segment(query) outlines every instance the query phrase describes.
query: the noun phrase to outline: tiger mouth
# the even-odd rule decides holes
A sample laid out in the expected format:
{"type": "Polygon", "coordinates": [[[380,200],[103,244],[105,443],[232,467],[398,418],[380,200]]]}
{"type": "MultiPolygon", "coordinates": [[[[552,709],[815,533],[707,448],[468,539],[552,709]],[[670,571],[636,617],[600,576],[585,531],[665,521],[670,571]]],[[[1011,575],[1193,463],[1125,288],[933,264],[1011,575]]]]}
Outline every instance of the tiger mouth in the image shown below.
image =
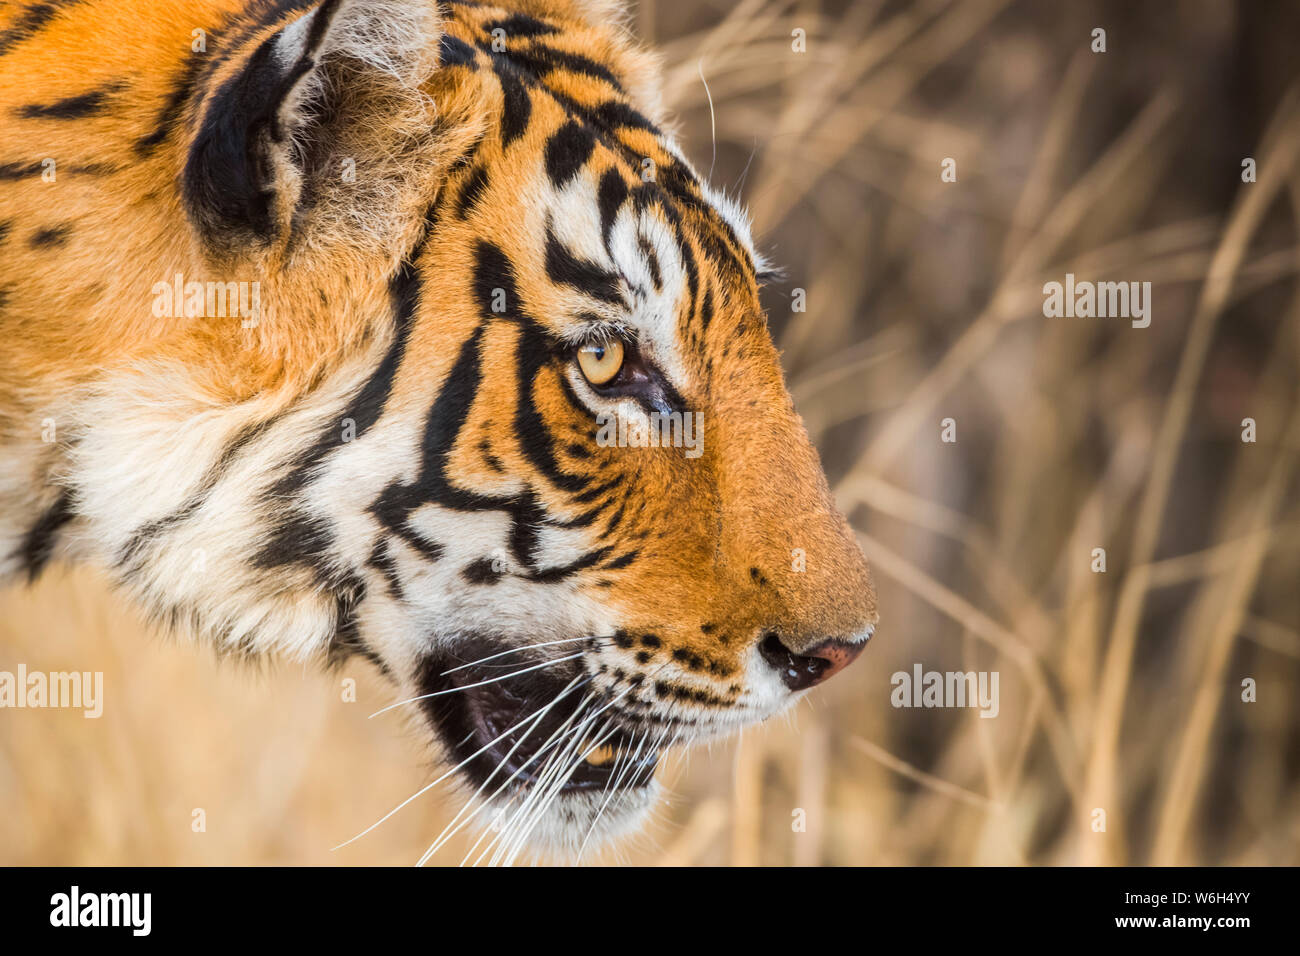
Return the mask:
{"type": "MultiPolygon", "coordinates": [[[[520,654],[489,663],[468,666],[440,655],[426,662],[421,680],[424,710],[460,772],[488,799],[507,797],[521,790],[535,788],[560,796],[589,791],[616,793],[646,788],[652,783],[661,751],[646,744],[646,735],[623,724],[610,701],[589,693],[586,675],[576,667],[559,676],[560,662],[535,671],[520,673],[539,663],[520,654]]],[[[479,653],[477,647],[470,660],[491,656],[491,650],[479,653]]]]}

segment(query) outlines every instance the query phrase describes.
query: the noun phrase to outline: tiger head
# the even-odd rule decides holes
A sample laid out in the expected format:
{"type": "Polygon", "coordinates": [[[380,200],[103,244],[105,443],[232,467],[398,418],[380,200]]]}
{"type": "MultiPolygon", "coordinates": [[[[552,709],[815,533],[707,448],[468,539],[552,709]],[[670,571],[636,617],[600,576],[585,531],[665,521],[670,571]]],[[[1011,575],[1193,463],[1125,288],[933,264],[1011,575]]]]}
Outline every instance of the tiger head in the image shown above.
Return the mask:
{"type": "MultiPolygon", "coordinates": [[[[566,2],[511,5],[331,0],[231,20],[221,52],[203,63],[174,137],[178,192],[199,273],[261,282],[258,321],[235,335],[194,322],[186,340],[216,355],[242,334],[244,352],[213,365],[246,382],[241,419],[179,420],[167,439],[136,434],[133,450],[220,428],[220,454],[180,454],[133,486],[81,479],[71,493],[79,516],[117,514],[101,535],[123,582],[158,612],[187,619],[227,647],[368,656],[400,688],[399,708],[417,718],[472,799],[459,820],[496,821],[495,856],[509,860],[525,846],[575,851],[636,827],[655,801],[655,765],[666,747],[715,738],[773,715],[854,660],[873,632],[878,612],[866,562],[845,519],[836,511],[816,454],[792,405],[758,297],[765,270],[739,208],[700,180],[663,126],[653,87],[654,63],[632,45],[609,12],[566,2]],[[188,574],[180,563],[196,548],[207,548],[204,574],[188,574]]],[[[95,458],[123,454],[105,426],[88,432],[74,452],[87,475],[95,458]]]]}

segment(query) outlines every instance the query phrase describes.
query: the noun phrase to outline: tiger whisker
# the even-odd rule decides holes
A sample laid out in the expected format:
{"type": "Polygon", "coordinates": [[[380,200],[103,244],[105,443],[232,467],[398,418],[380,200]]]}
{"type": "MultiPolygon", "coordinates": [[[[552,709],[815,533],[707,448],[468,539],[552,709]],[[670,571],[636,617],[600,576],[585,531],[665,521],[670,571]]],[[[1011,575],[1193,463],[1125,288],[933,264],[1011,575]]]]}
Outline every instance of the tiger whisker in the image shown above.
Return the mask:
{"type": "MultiPolygon", "coordinates": [[[[568,764],[568,753],[585,736],[586,730],[593,722],[596,715],[592,714],[584,717],[581,723],[565,734],[560,747],[552,751],[545,762],[536,782],[515,812],[474,862],[475,867],[489,853],[498,842],[507,842],[513,838],[512,831],[518,821],[528,818],[533,811],[533,807],[541,804],[550,784],[556,780],[561,787],[567,776],[561,772],[568,764]]],[[[463,867],[482,840],[480,839],[461,862],[463,867]]]]}
{"type": "MultiPolygon", "coordinates": [[[[544,710],[520,739],[502,759],[497,766],[451,821],[445,827],[416,865],[421,866],[430,858],[457,832],[474,819],[499,794],[534,761],[558,742],[557,737],[562,738],[568,725],[579,716],[590,698],[582,700],[574,711],[543,743],[540,748],[507,778],[467,817],[457,825],[457,821],[473,805],[473,801],[480,798],[482,792],[501,769],[544,715],[544,710]]],[[[591,677],[582,683],[590,682],[591,677]]]]}
{"type": "Polygon", "coordinates": [[[503,675],[466,685],[456,687],[421,695],[391,704],[370,715],[371,718],[401,706],[427,699],[454,693],[458,693],[516,677],[526,673],[567,661],[575,660],[584,656],[583,652],[547,661],[503,675]]]}
{"type": "MultiPolygon", "coordinates": [[[[637,766],[644,748],[649,741],[650,735],[647,730],[640,735],[635,751],[626,760],[624,765],[608,783],[605,788],[607,794],[591,823],[575,857],[575,863],[580,861],[587,845],[606,809],[617,793],[619,786],[628,772],[637,766]]],[[[665,730],[660,730],[650,750],[658,750],[668,734],[665,730]]]]}
{"type": "Polygon", "coordinates": [[[717,153],[716,128],[716,119],[714,111],[714,106],[710,90],[702,69],[703,59],[697,62],[697,70],[705,90],[709,105],[712,143],[712,158],[707,179],[711,180],[716,163],[717,153]]]}
{"type": "MultiPolygon", "coordinates": [[[[432,855],[456,832],[466,826],[480,813],[491,805],[493,800],[508,786],[510,782],[532,762],[562,742],[567,733],[566,726],[582,712],[578,709],[566,720],[564,725],[557,729],[543,746],[522,766],[506,780],[489,796],[483,800],[477,808],[457,826],[455,830],[447,834],[445,839],[439,838],[427,853],[425,859],[432,855]]],[[[470,848],[462,861],[463,865],[493,829],[485,828],[483,832],[470,848]]],[[[543,765],[542,774],[538,777],[544,776],[546,769],[550,764],[551,758],[549,757],[543,765]]],[[[457,817],[470,807],[471,803],[467,802],[457,817]]],[[[592,699],[584,700],[583,706],[592,699]]]]}
{"type": "Polygon", "coordinates": [[[672,731],[668,728],[661,728],[654,738],[652,743],[649,729],[645,732],[636,752],[628,762],[609,788],[609,794],[594,818],[579,849],[575,862],[580,861],[587,845],[606,809],[616,793],[624,775],[630,770],[634,772],[640,761],[643,748],[648,744],[651,752],[659,753],[667,744],[672,731]]]}
{"type": "Polygon", "coordinates": [[[440,676],[446,676],[469,667],[509,655],[532,649],[571,643],[579,641],[599,641],[603,638],[583,636],[585,637],[571,638],[539,643],[528,644],[495,653],[477,660],[462,664],[443,672],[440,676]]]}
{"type": "MultiPolygon", "coordinates": [[[[557,798],[564,783],[574,770],[618,731],[619,727],[615,723],[608,732],[600,736],[583,751],[575,754],[568,767],[558,777],[557,781],[546,794],[546,799],[535,812],[527,827],[522,830],[504,858],[505,865],[512,865],[521,852],[528,838],[557,798]]],[[[611,723],[607,721],[602,730],[611,723]]]]}
{"type": "MultiPolygon", "coordinates": [[[[527,837],[550,804],[559,793],[558,787],[553,792],[546,794],[547,798],[532,816],[532,822],[522,830],[518,837],[514,840],[515,848],[508,857],[507,866],[518,854],[518,848],[527,837]]],[[[591,724],[596,717],[612,708],[634,690],[635,686],[630,686],[624,691],[613,697],[602,707],[593,713],[573,737],[574,742],[580,738],[581,731],[591,724]]],[[[512,818],[507,828],[513,827],[516,819],[522,820],[529,804],[537,793],[539,788],[534,788],[534,792],[530,793],[523,806],[512,818]]],[[[578,761],[570,765],[569,769],[560,777],[561,784],[572,772],[585,756],[578,761]]],[[[666,661],[648,675],[651,680],[669,665],[666,661]]],[[[496,865],[501,858],[501,852],[493,855],[490,865],[496,865]]],[[[475,866],[482,858],[482,854],[475,862],[475,866]]]]}
{"type": "MultiPolygon", "coordinates": [[[[569,759],[596,720],[606,707],[585,716],[581,724],[566,732],[564,744],[549,756],[538,779],[516,811],[475,861],[473,865],[477,866],[489,852],[493,852],[492,865],[499,859],[501,849],[514,840],[513,832],[517,824],[545,811],[550,802],[552,781],[558,792],[577,765],[569,759]],[[495,853],[492,848],[499,843],[501,847],[495,853]]],[[[608,720],[601,727],[601,733],[610,724],[608,720]]],[[[531,827],[522,830],[525,835],[531,827]]],[[[461,865],[468,861],[469,853],[461,865]]],[[[480,839],[471,850],[476,849],[480,839]]]]}
{"type": "Polygon", "coordinates": [[[512,733],[538,713],[543,713],[558,702],[565,695],[560,695],[538,711],[528,715],[478,750],[468,756],[430,783],[405,800],[375,823],[352,838],[331,849],[337,850],[354,842],[373,830],[401,809],[458,771],[472,760],[512,733]]]}
{"type": "MultiPolygon", "coordinates": [[[[584,731],[594,724],[595,720],[630,694],[636,687],[630,686],[611,698],[590,714],[583,715],[582,710],[593,698],[589,698],[581,702],[575,710],[544,744],[528,761],[497,788],[488,798],[457,826],[455,831],[448,833],[445,829],[421,858],[417,865],[422,865],[456,833],[491,804],[492,800],[498,796],[515,776],[544,753],[549,753],[537,782],[529,790],[520,806],[476,860],[473,865],[477,865],[487,853],[491,851],[492,847],[513,829],[517,821],[524,821],[545,790],[546,804],[550,804],[558,793],[564,782],[585,756],[574,763],[566,764],[564,757],[566,749],[580,741],[584,731]],[[562,767],[566,771],[558,777],[558,785],[553,792],[547,791],[547,784],[556,777],[562,767]],[[582,720],[579,725],[572,727],[567,726],[573,721],[582,714],[582,720]]],[[[448,826],[456,824],[456,819],[469,808],[477,797],[478,792],[468,800],[448,826]]],[[[486,831],[470,849],[462,863],[462,866],[486,836],[486,831]]],[[[667,661],[649,673],[648,677],[652,679],[667,666],[667,661]]],[[[517,729],[522,724],[530,719],[535,715],[529,715],[505,733],[503,737],[517,729]]],[[[535,822],[523,831],[525,835],[535,827],[535,822]]],[[[559,696],[544,709],[551,707],[560,700],[559,696]]],[[[457,769],[478,754],[477,753],[458,765],[457,769]]],[[[584,684],[589,683],[595,677],[588,677],[584,684]]],[[[607,721],[601,728],[601,733],[610,722],[607,721]]],[[[494,853],[493,861],[498,858],[494,853]]],[[[484,749],[493,745],[489,743],[484,749]]],[[[536,818],[540,819],[539,813],[536,818]]]]}
{"type": "MultiPolygon", "coordinates": [[[[495,865],[502,860],[507,866],[516,858],[528,836],[547,812],[570,775],[587,757],[617,732],[618,727],[607,720],[602,726],[598,738],[579,754],[577,747],[572,749],[571,757],[566,761],[558,761],[549,781],[543,783],[535,792],[537,806],[531,811],[526,819],[527,824],[494,854],[491,865],[495,865]]],[[[577,743],[582,737],[576,735],[571,742],[577,743]]]]}

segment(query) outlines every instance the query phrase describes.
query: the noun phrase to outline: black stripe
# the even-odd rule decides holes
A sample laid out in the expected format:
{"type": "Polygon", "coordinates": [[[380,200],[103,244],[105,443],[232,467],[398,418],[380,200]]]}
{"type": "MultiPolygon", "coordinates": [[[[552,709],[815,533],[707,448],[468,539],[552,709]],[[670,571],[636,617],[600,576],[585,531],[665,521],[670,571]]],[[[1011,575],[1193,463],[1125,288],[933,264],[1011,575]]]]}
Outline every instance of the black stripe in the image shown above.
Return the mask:
{"type": "Polygon", "coordinates": [[[445,549],[442,544],[432,541],[416,530],[412,530],[412,532],[404,538],[419,554],[431,563],[435,563],[441,560],[445,553],[445,549]]]}
{"type": "Polygon", "coordinates": [[[162,517],[147,522],[133,532],[117,556],[117,564],[129,573],[133,570],[144,548],[171,528],[192,516],[207,501],[217,484],[228,472],[239,452],[270,428],[278,418],[270,418],[244,426],[226,446],[216,462],[204,475],[197,488],[179,508],[162,517]]]}
{"type": "Polygon", "coordinates": [[[577,504],[586,504],[617,488],[625,481],[621,475],[616,475],[613,479],[593,487],[573,497],[572,501],[577,504]]]}
{"type": "Polygon", "coordinates": [[[464,219],[477,202],[487,185],[488,175],[486,167],[478,164],[471,172],[459,195],[457,202],[456,213],[459,218],[464,219]]]}
{"type": "Polygon", "coordinates": [[[508,37],[514,37],[523,38],[554,34],[559,32],[558,28],[548,23],[523,13],[515,13],[506,17],[486,23],[482,28],[486,33],[491,34],[498,29],[503,30],[508,37]]]}
{"type": "Polygon", "coordinates": [[[700,312],[701,332],[706,332],[714,313],[713,298],[711,286],[706,286],[700,307],[700,312]]]}
{"type": "Polygon", "coordinates": [[[424,500],[447,504],[459,510],[480,510],[497,506],[510,500],[478,495],[454,488],[446,482],[446,469],[452,447],[468,415],[481,380],[479,346],[485,326],[479,324],[464,342],[454,364],[442,386],[426,420],[422,445],[422,468],[416,485],[427,495],[424,500]]]}
{"type": "Polygon", "coordinates": [[[296,509],[291,509],[286,517],[279,522],[273,534],[252,558],[253,566],[262,569],[280,568],[292,565],[300,565],[313,569],[318,583],[327,584],[330,576],[326,560],[333,543],[333,535],[328,521],[322,517],[311,515],[296,509]]]}
{"type": "Polygon", "coordinates": [[[71,233],[71,228],[68,224],[40,229],[33,234],[29,240],[29,245],[34,249],[56,247],[66,243],[71,233]]]}
{"type": "Polygon", "coordinates": [[[475,560],[461,570],[460,574],[467,583],[474,585],[487,585],[496,584],[503,576],[503,572],[498,570],[492,559],[486,557],[475,560]]]}
{"type": "MultiPolygon", "coordinates": [[[[739,239],[729,223],[710,205],[704,200],[699,181],[685,165],[676,161],[658,166],[656,183],[667,195],[684,208],[698,212],[713,229],[697,230],[697,237],[706,254],[721,259],[731,259],[742,274],[754,275],[753,263],[743,252],[739,239]]],[[[682,225],[679,220],[677,224],[680,232],[682,225]]]]}
{"type": "Polygon", "coordinates": [[[545,514],[531,491],[526,491],[516,500],[511,509],[512,521],[510,540],[511,551],[517,561],[531,568],[539,540],[540,532],[545,520],[545,514]]]}
{"type": "Polygon", "coordinates": [[[384,578],[389,593],[395,600],[405,601],[404,589],[394,561],[392,557],[389,544],[386,539],[381,538],[376,541],[367,563],[371,567],[377,570],[384,578]]]}
{"type": "Polygon", "coordinates": [[[33,37],[51,21],[60,9],[74,5],[77,0],[54,0],[56,1],[37,4],[26,9],[12,26],[0,33],[0,56],[7,54],[16,46],[24,41],[33,37]]]}
{"type": "MultiPolygon", "coordinates": [[[[598,131],[601,142],[621,156],[632,170],[639,172],[641,156],[614,134],[617,129],[629,127],[650,131],[657,136],[662,134],[650,120],[625,103],[613,99],[591,108],[541,83],[540,75],[553,69],[563,68],[586,75],[597,76],[618,87],[618,81],[608,69],[586,58],[537,45],[507,54],[494,53],[489,46],[480,44],[480,49],[488,55],[501,81],[507,101],[502,121],[503,147],[523,132],[528,117],[508,128],[507,121],[512,111],[511,101],[517,101],[530,111],[526,91],[517,87],[521,84],[542,89],[568,113],[598,131]]],[[[686,165],[671,159],[657,166],[656,181],[642,185],[639,198],[643,203],[655,198],[669,198],[683,206],[701,212],[727,239],[720,243],[714,235],[700,238],[710,253],[718,253],[735,261],[743,273],[753,274],[753,269],[733,229],[704,198],[699,181],[686,165]]],[[[660,202],[665,209],[670,208],[666,202],[660,202]]]]}
{"type": "Polygon", "coordinates": [[[336,585],[335,598],[335,629],[326,648],[327,663],[331,666],[339,666],[355,655],[360,655],[374,664],[387,676],[393,676],[385,661],[371,648],[367,645],[361,635],[358,610],[367,593],[365,582],[355,575],[350,575],[336,585]]]}
{"type": "Polygon", "coordinates": [[[16,163],[0,164],[0,180],[13,181],[39,174],[43,168],[41,163],[20,164],[16,163]]]}
{"type": "MultiPolygon", "coordinates": [[[[432,502],[457,511],[501,510],[511,516],[510,549],[516,561],[530,569],[526,575],[531,579],[553,582],[603,559],[604,551],[593,552],[564,567],[538,571],[531,569],[541,527],[551,523],[531,489],[513,497],[483,495],[451,483],[447,470],[451,452],[468,417],[481,383],[482,370],[480,347],[485,326],[480,324],[466,340],[444,382],[425,422],[420,474],[412,484],[395,482],[387,487],[370,510],[387,528],[409,542],[415,533],[407,523],[410,514],[424,504],[432,502]]],[[[548,339],[536,324],[525,317],[518,358],[519,391],[515,430],[521,434],[525,452],[543,474],[561,488],[580,491],[589,483],[584,477],[562,473],[555,462],[547,430],[530,398],[534,381],[552,353],[548,339]]]]}
{"type": "Polygon", "coordinates": [[[604,530],[602,537],[609,536],[621,523],[624,518],[626,511],[626,503],[623,503],[611,517],[604,530]]]}
{"type": "Polygon", "coordinates": [[[27,533],[17,553],[30,583],[35,580],[46,566],[52,556],[60,530],[75,517],[70,491],[64,489],[49,508],[45,511],[27,533]]]}
{"type": "MultiPolygon", "coordinates": [[[[537,77],[523,72],[503,57],[498,56],[493,62],[498,71],[505,70],[518,77],[529,86],[544,92],[570,116],[579,119],[590,129],[596,132],[601,143],[623,158],[630,168],[639,176],[642,157],[640,152],[631,148],[616,135],[616,127],[611,127],[610,122],[617,119],[616,111],[611,110],[608,103],[593,108],[581,103],[562,93],[547,86],[537,77]]],[[[684,168],[678,179],[682,182],[694,181],[684,168]]],[[[656,193],[662,192],[655,183],[648,183],[645,188],[656,193]]],[[[692,202],[704,209],[710,208],[696,197],[692,202]]],[[[674,161],[660,165],[659,169],[680,165],[674,161]]]]}
{"type": "MultiPolygon", "coordinates": [[[[402,265],[390,288],[394,311],[394,337],[384,357],[344,412],[342,418],[352,420],[355,426],[355,439],[361,438],[378,420],[387,404],[397,371],[403,359],[420,300],[421,284],[416,267],[409,260],[402,265]]],[[[342,443],[342,420],[330,422],[319,434],[316,441],[300,462],[283,478],[269,492],[272,502],[292,498],[308,483],[317,467],[342,443]]],[[[413,252],[413,256],[418,256],[422,243],[413,252]]]]}
{"type": "Polygon", "coordinates": [[[476,56],[474,49],[463,41],[447,33],[443,33],[439,41],[439,56],[438,61],[440,67],[457,66],[475,66],[476,56]]]}
{"type": "Polygon", "coordinates": [[[548,175],[556,188],[562,188],[567,182],[575,177],[590,157],[595,147],[595,139],[592,133],[580,124],[570,120],[563,125],[548,139],[545,149],[545,163],[548,175]]]}
{"type": "Polygon", "coordinates": [[[557,582],[574,574],[597,565],[614,550],[609,547],[602,547],[584,554],[574,561],[565,565],[549,568],[531,573],[529,579],[536,582],[545,583],[552,583],[557,582]]]}
{"type": "Polygon", "coordinates": [[[747,263],[747,256],[741,255],[739,240],[726,222],[719,217],[716,225],[720,225],[721,236],[718,231],[706,229],[696,231],[697,237],[707,256],[721,262],[731,260],[742,275],[753,273],[752,265],[747,263]]]}
{"type": "Polygon", "coordinates": [[[602,174],[598,190],[598,207],[600,212],[602,237],[604,243],[608,249],[612,232],[618,213],[628,198],[629,192],[626,182],[617,168],[611,166],[602,174]]]}
{"type": "Polygon", "coordinates": [[[195,87],[205,62],[200,54],[191,52],[180,71],[173,79],[171,89],[155,119],[152,130],[139,138],[134,145],[135,154],[146,158],[166,141],[178,124],[195,87]]]}
{"type": "Polygon", "coordinates": [[[480,240],[477,247],[474,274],[474,287],[482,315],[486,317],[502,317],[518,321],[524,318],[512,263],[500,248],[489,242],[480,240]],[[505,300],[501,303],[504,311],[494,313],[493,308],[499,298],[505,300]]]}
{"type": "Polygon", "coordinates": [[[637,549],[624,554],[617,558],[610,561],[604,565],[605,569],[610,570],[619,570],[626,567],[635,561],[639,556],[640,552],[637,549]]]}
{"type": "MultiPolygon", "coordinates": [[[[377,422],[388,402],[397,372],[404,358],[419,306],[422,286],[417,270],[412,261],[408,260],[402,264],[390,287],[395,319],[394,338],[382,361],[367,381],[352,404],[348,417],[354,420],[356,427],[356,437],[360,438],[377,422]]],[[[412,255],[419,256],[419,246],[412,255]]]]}
{"type": "Polygon", "coordinates": [[[622,93],[622,86],[613,72],[603,64],[584,56],[559,50],[538,44],[521,49],[510,51],[505,55],[539,77],[554,70],[563,70],[603,80],[615,89],[622,93]]]}
{"type": "Polygon", "coordinates": [[[637,239],[638,247],[645,259],[650,274],[653,287],[656,292],[662,291],[663,285],[659,262],[656,252],[647,239],[642,235],[638,234],[637,239]]]}
{"type": "Polygon", "coordinates": [[[97,90],[66,98],[47,104],[32,104],[24,106],[18,111],[20,116],[27,119],[56,119],[61,120],[85,118],[102,112],[107,108],[109,96],[121,90],[125,84],[117,81],[97,90]]]}
{"type": "Polygon", "coordinates": [[[526,132],[531,115],[532,104],[527,89],[513,70],[501,68],[494,57],[494,67],[502,88],[503,104],[501,119],[501,143],[503,150],[526,132]]]}
{"type": "Polygon", "coordinates": [[[695,306],[699,293],[699,274],[694,252],[689,241],[679,230],[679,248],[687,278],[687,315],[694,315],[695,306]]]}
{"type": "Polygon", "coordinates": [[[548,227],[546,236],[545,265],[547,276],[553,282],[570,286],[599,300],[619,305],[625,304],[619,274],[602,269],[599,265],[575,257],[548,227]]]}
{"type": "MultiPolygon", "coordinates": [[[[42,174],[46,168],[42,162],[33,162],[28,164],[14,163],[0,164],[0,181],[15,181],[42,174]]],[[[61,165],[56,163],[55,172],[60,175],[69,173],[93,175],[106,175],[120,171],[121,167],[104,164],[61,165]]]]}
{"type": "Polygon", "coordinates": [[[618,100],[610,100],[588,110],[588,118],[605,129],[631,128],[643,130],[652,133],[657,137],[662,135],[661,130],[649,119],[626,102],[618,100]]]}
{"type": "Polygon", "coordinates": [[[597,518],[607,510],[609,503],[603,502],[597,506],[579,514],[574,518],[565,520],[557,519],[551,519],[551,523],[556,526],[568,529],[579,528],[590,526],[597,518]]]}
{"type": "Polygon", "coordinates": [[[580,493],[592,484],[588,478],[562,471],[556,458],[550,432],[534,401],[533,394],[538,376],[543,366],[551,360],[553,353],[550,341],[540,327],[531,323],[522,331],[517,348],[517,403],[515,421],[515,431],[523,451],[536,468],[556,487],[569,493],[580,493]]]}
{"type": "Polygon", "coordinates": [[[478,348],[483,329],[480,324],[463,345],[428,414],[421,446],[421,468],[416,480],[410,485],[397,481],[387,486],[369,510],[391,531],[405,539],[414,536],[407,524],[408,516],[426,502],[434,502],[455,510],[469,511],[488,510],[511,510],[513,499],[480,495],[452,486],[447,480],[446,467],[450,452],[467,416],[480,380],[480,371],[478,348]]]}

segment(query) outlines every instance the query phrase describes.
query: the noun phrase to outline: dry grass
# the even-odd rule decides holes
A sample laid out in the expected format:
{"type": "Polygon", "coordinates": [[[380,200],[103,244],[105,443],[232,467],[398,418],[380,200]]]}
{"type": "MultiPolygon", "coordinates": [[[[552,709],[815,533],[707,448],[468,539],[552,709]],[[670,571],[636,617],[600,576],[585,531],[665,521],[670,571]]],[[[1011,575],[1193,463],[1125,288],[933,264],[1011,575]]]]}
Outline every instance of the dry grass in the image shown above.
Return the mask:
{"type": "MultiPolygon", "coordinates": [[[[675,795],[651,833],[604,859],[664,863],[1300,863],[1300,363],[1300,168],[1300,103],[1280,37],[1294,36],[1300,17],[1280,3],[1058,4],[986,0],[805,4],[744,0],[739,5],[643,2],[636,22],[668,55],[667,93],[680,110],[686,150],[708,170],[716,125],[715,182],[739,187],[787,280],[767,300],[797,402],[875,567],[885,618],[870,652],[785,721],[747,732],[741,742],[677,760],[667,773],[675,795]],[[1154,283],[1152,327],[1112,320],[1043,318],[1041,284],[1064,275],[1154,283]],[[890,675],[919,661],[928,669],[999,671],[1002,711],[989,721],[970,710],[891,708],[890,675]],[[1092,27],[1108,28],[1109,53],[1087,50],[1092,27]],[[1240,183],[1242,157],[1258,160],[1258,183],[1240,183]],[[957,159],[958,182],[940,182],[942,158],[957,159]],[[938,440],[944,417],[957,419],[958,442],[938,440]],[[1258,442],[1239,441],[1244,417],[1258,421],[1258,442]],[[807,289],[807,313],[790,312],[793,288],[807,289]],[[793,28],[807,30],[808,53],[791,53],[793,28]],[[1089,570],[1094,547],[1107,549],[1106,574],[1089,570]],[[1245,677],[1257,681],[1258,701],[1240,700],[1245,677]],[[1094,808],[1106,810],[1106,832],[1092,830],[1094,808]]],[[[359,665],[336,678],[273,669],[259,676],[154,638],[84,570],[0,595],[0,666],[103,669],[111,704],[98,722],[70,712],[6,712],[0,730],[0,863],[411,863],[456,806],[454,796],[430,795],[343,851],[329,851],[420,787],[429,768],[397,720],[364,718],[390,697],[359,665]],[[340,701],[340,677],[359,678],[359,703],[340,701]],[[190,832],[194,807],[207,810],[207,833],[190,832]]],[[[456,862],[467,845],[453,841],[440,860],[456,862]]]]}

